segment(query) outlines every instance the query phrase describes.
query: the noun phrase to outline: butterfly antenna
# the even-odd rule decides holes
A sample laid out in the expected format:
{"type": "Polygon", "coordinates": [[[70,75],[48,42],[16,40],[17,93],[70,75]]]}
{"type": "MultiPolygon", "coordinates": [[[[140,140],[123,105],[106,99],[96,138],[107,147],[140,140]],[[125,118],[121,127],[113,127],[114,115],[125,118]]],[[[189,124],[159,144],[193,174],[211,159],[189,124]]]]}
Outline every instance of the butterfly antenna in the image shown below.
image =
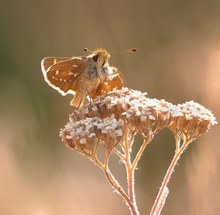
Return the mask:
{"type": "Polygon", "coordinates": [[[88,52],[92,53],[94,51],[89,50],[88,48],[84,48],[83,50],[84,52],[88,52]]]}
{"type": "Polygon", "coordinates": [[[125,52],[132,53],[137,51],[138,50],[134,48],[130,48],[132,49],[125,50],[125,52]]]}
{"type": "Polygon", "coordinates": [[[132,53],[137,51],[137,49],[133,48],[131,48],[129,49],[117,52],[111,52],[111,54],[124,53],[132,53]]]}

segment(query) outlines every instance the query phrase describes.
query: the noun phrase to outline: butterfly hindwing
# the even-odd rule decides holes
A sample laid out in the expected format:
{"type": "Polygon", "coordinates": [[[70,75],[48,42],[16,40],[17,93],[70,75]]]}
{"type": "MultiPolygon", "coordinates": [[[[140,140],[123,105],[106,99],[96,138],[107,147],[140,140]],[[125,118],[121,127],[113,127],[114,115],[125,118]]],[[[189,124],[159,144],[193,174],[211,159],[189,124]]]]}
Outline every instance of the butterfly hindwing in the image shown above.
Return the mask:
{"type": "Polygon", "coordinates": [[[122,73],[115,68],[112,68],[114,72],[112,76],[113,76],[112,78],[104,82],[101,82],[100,84],[94,92],[93,90],[90,94],[90,96],[92,99],[96,98],[99,94],[100,95],[106,94],[106,93],[115,89],[121,89],[123,86],[123,81],[124,83],[122,76],[120,74],[122,73]]]}

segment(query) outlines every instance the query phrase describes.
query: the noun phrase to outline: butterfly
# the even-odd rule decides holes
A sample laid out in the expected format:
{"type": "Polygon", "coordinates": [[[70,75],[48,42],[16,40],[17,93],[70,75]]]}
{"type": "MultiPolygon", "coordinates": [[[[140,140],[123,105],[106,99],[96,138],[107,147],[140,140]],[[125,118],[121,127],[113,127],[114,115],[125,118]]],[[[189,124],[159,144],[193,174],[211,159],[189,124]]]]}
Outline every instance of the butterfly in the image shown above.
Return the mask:
{"type": "MultiPolygon", "coordinates": [[[[105,94],[110,91],[114,89],[120,89],[124,86],[124,81],[121,72],[116,68],[109,65],[109,61],[110,55],[108,51],[102,48],[96,49],[87,56],[75,57],[48,57],[44,58],[41,62],[41,68],[46,82],[60,93],[63,95],[69,94],[73,94],[73,98],[69,104],[75,107],[81,107],[87,99],[95,99],[97,96],[105,94]]],[[[88,49],[83,49],[86,51],[88,49]]]]}

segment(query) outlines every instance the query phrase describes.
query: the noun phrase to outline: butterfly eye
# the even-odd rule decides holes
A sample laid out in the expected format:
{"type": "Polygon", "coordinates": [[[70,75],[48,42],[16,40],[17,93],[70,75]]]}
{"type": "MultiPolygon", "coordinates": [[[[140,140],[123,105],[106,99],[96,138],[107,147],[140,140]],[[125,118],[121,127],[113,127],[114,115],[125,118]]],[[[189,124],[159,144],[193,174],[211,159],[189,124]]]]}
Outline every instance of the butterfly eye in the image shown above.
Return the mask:
{"type": "Polygon", "coordinates": [[[98,55],[97,54],[93,56],[92,59],[95,63],[96,62],[98,61],[98,55]]]}

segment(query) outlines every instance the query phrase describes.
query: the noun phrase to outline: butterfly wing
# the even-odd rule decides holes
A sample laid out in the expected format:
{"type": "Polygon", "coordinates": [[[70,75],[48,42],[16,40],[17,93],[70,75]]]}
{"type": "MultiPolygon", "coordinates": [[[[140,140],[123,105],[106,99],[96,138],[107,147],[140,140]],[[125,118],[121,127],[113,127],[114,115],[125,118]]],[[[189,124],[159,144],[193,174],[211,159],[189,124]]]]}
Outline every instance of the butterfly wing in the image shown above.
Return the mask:
{"type": "Polygon", "coordinates": [[[63,61],[69,60],[72,58],[68,57],[48,57],[44,58],[41,62],[41,64],[42,70],[46,72],[50,66],[55,65],[55,64],[63,61]]]}
{"type": "Polygon", "coordinates": [[[121,76],[121,72],[116,68],[112,67],[113,71],[112,78],[111,78],[104,82],[100,83],[100,84],[96,90],[90,93],[90,97],[93,99],[100,95],[106,94],[106,93],[115,89],[120,89],[124,86],[123,82],[123,77],[121,76]]]}
{"type": "Polygon", "coordinates": [[[58,58],[50,57],[42,60],[42,70],[46,81],[50,86],[59,91],[62,95],[71,94],[75,94],[78,89],[79,91],[79,83],[81,74],[85,71],[86,66],[85,61],[86,63],[86,58],[82,57],[76,58],[58,58]]]}
{"type": "Polygon", "coordinates": [[[124,85],[124,79],[120,71],[116,70],[115,71],[117,75],[112,78],[113,79],[108,80],[107,84],[106,88],[107,86],[107,91],[111,91],[115,89],[121,89],[124,85]]]}

